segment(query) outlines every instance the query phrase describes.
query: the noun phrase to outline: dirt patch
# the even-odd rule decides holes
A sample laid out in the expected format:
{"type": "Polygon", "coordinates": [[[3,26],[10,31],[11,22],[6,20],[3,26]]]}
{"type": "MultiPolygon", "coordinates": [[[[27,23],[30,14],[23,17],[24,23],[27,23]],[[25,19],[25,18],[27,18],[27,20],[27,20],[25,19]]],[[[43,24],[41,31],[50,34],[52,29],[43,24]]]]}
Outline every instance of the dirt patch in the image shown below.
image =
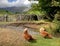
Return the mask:
{"type": "Polygon", "coordinates": [[[24,40],[21,33],[19,32],[21,31],[16,31],[9,29],[0,28],[0,46],[24,46],[28,43],[25,41],[24,40]]]}

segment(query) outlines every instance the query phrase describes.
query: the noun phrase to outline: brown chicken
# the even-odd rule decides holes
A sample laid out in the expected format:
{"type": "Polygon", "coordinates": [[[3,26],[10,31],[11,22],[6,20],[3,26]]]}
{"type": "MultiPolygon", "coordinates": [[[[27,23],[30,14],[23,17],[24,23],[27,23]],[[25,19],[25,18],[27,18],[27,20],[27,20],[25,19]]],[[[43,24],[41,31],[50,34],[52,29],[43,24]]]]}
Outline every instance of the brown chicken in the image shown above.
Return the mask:
{"type": "Polygon", "coordinates": [[[45,38],[52,38],[52,35],[47,32],[44,28],[40,28],[40,35],[45,38]]]}
{"type": "Polygon", "coordinates": [[[35,39],[33,38],[32,37],[28,32],[28,29],[26,28],[25,27],[23,34],[24,38],[28,41],[33,40],[35,39]]]}

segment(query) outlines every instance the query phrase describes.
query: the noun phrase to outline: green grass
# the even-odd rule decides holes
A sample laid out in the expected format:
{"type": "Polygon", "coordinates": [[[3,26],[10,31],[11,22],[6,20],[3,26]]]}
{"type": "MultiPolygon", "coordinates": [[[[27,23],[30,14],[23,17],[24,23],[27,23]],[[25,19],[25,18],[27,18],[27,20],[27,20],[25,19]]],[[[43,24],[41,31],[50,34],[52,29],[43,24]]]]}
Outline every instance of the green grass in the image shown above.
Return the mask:
{"type": "MultiPolygon", "coordinates": [[[[40,36],[40,35],[34,35],[35,38],[36,38],[36,41],[31,41],[31,42],[28,42],[28,44],[26,44],[26,45],[24,44],[24,41],[23,42],[21,42],[22,45],[24,46],[25,45],[25,46],[60,46],[60,38],[53,37],[53,39],[44,39],[43,37],[40,36]],[[22,43],[23,43],[23,44],[22,43]]],[[[45,27],[49,33],[52,32],[56,31],[57,28],[57,24],[56,23],[50,23],[49,21],[47,25],[46,24],[41,25],[42,27],[45,27]]],[[[15,22],[2,22],[0,24],[9,24],[9,23],[15,23],[15,22]]],[[[40,23],[40,21],[35,21],[33,23],[40,23]]],[[[27,21],[24,22],[24,21],[21,21],[21,23],[27,23],[27,21]]],[[[44,21],[41,21],[41,22],[44,22],[44,21]]],[[[29,22],[29,23],[32,23],[32,22],[29,22]]],[[[17,22],[20,23],[20,22],[17,22]]],[[[19,43],[20,46],[20,43],[19,43]]],[[[13,45],[14,46],[15,44],[13,45]]],[[[18,33],[17,33],[18,34],[18,33]]],[[[16,34],[15,35],[16,35],[16,34]]],[[[18,35],[17,35],[18,36],[18,35]]],[[[20,42],[20,41],[19,42],[20,42]]]]}
{"type": "Polygon", "coordinates": [[[60,38],[55,38],[55,37],[52,39],[45,39],[38,34],[39,35],[33,35],[36,40],[28,42],[23,40],[22,41],[23,37],[21,37],[22,35],[21,36],[20,31],[16,31],[9,29],[4,29],[6,28],[1,29],[0,27],[0,39],[1,43],[0,41],[0,46],[60,46],[60,38]],[[7,37],[6,38],[6,36],[7,36],[7,37]],[[22,39],[21,40],[21,38],[22,38],[22,39]]]}
{"type": "Polygon", "coordinates": [[[7,10],[4,10],[0,9],[0,14],[13,14],[13,13],[7,10]]]}
{"type": "Polygon", "coordinates": [[[0,22],[0,24],[5,24],[16,23],[36,23],[34,24],[43,23],[49,23],[51,22],[46,22],[42,20],[40,21],[19,21],[15,22],[17,21],[7,22],[3,21],[5,22],[0,22]]]}
{"type": "MultiPolygon", "coordinates": [[[[39,31],[40,27],[44,27],[46,30],[47,31],[52,34],[54,34],[57,30],[58,29],[60,28],[59,25],[59,24],[52,22],[46,22],[42,20],[40,21],[19,21],[15,22],[17,21],[9,22],[0,22],[0,25],[11,24],[20,24],[18,23],[27,24],[39,24],[38,27],[39,25],[38,29],[39,31]]],[[[37,26],[36,25],[36,27],[37,27],[37,26]]]]}
{"type": "Polygon", "coordinates": [[[50,39],[45,39],[38,35],[36,36],[37,38],[35,44],[34,42],[30,42],[30,46],[60,46],[60,38],[56,38],[50,39]]]}

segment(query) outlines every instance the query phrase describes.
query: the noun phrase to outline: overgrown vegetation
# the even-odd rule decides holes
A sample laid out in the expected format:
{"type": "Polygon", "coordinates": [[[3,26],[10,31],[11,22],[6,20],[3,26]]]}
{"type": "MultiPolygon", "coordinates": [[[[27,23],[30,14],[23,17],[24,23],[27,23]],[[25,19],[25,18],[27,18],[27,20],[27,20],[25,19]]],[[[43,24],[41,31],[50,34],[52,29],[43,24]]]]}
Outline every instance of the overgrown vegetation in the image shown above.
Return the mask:
{"type": "Polygon", "coordinates": [[[32,4],[32,6],[30,7],[32,7],[28,12],[28,13],[33,14],[37,14],[41,15],[44,14],[46,16],[44,17],[51,21],[53,21],[55,17],[55,14],[58,12],[60,12],[60,1],[58,0],[37,0],[40,2],[37,4],[32,4]]]}
{"type": "MultiPolygon", "coordinates": [[[[39,2],[38,4],[32,4],[31,9],[29,11],[25,12],[23,14],[35,14],[35,15],[39,15],[42,16],[43,19],[40,20],[39,21],[35,21],[33,20],[33,21],[18,21],[18,22],[16,22],[17,20],[15,22],[6,22],[4,23],[4,22],[0,22],[0,25],[6,24],[7,25],[12,23],[22,23],[22,24],[26,24],[26,23],[28,24],[28,23],[33,23],[34,24],[35,23],[35,24],[40,24],[39,26],[39,29],[40,29],[40,27],[44,27],[48,33],[49,32],[50,34],[52,34],[53,37],[53,39],[45,39],[41,37],[40,35],[35,35],[36,41],[31,41],[31,42],[28,42],[29,44],[26,44],[26,46],[60,46],[60,0],[38,0],[39,2]],[[44,23],[44,24],[41,24],[41,23],[44,23]],[[57,36],[59,37],[58,39],[57,36]],[[49,22],[47,23],[47,22],[49,22]],[[57,34],[59,34],[57,35],[57,34]],[[55,36],[56,36],[56,37],[55,36]]],[[[13,14],[10,12],[9,11],[5,11],[5,10],[0,10],[0,14],[2,16],[2,14],[6,14],[7,13],[7,14],[12,14],[11,16],[8,16],[12,18],[15,20],[14,18],[19,18],[20,19],[19,17],[21,17],[18,15],[18,12],[16,12],[16,14],[14,14],[14,17],[13,14]],[[15,16],[17,14],[17,16],[15,16]],[[17,16],[19,16],[17,17],[17,16]]],[[[23,42],[19,41],[20,39],[18,41],[18,43],[19,45],[16,45],[16,43],[15,43],[12,45],[11,46],[20,46],[20,44],[22,45],[25,46],[24,41],[22,41],[23,42]],[[20,42],[21,42],[21,43],[20,42]]],[[[7,46],[10,46],[10,45],[7,44],[7,42],[5,41],[4,42],[6,42],[7,46]]],[[[18,35],[16,36],[16,34],[13,37],[15,37],[16,38],[18,35]],[[16,36],[16,37],[15,36],[16,36]]],[[[3,44],[1,43],[0,44],[2,44],[1,46],[3,45],[4,43],[3,44]]],[[[14,33],[10,34],[13,35],[14,33]]],[[[9,31],[8,33],[11,32],[9,31]]],[[[3,36],[1,35],[0,37],[3,36]]],[[[17,24],[18,26],[19,24],[17,24]]],[[[36,30],[39,31],[39,30],[36,30]]],[[[26,18],[26,16],[25,17],[26,18]]],[[[4,31],[6,31],[4,30],[4,31]]],[[[19,32],[17,34],[18,34],[19,32]]],[[[36,18],[36,17],[35,17],[36,18]]],[[[25,19],[24,19],[25,20],[25,19]]],[[[27,19],[26,19],[27,20],[27,19]]],[[[16,24],[15,24],[16,25],[16,24]]],[[[31,26],[31,25],[30,26],[31,26]]],[[[33,27],[33,26],[32,27],[33,27]]],[[[19,36],[20,37],[20,36],[19,36]]],[[[13,39],[14,40],[14,39],[13,39]]],[[[10,44],[10,43],[9,43],[10,44]]]]}
{"type": "Polygon", "coordinates": [[[60,21],[60,1],[58,0],[37,0],[40,2],[37,4],[32,4],[31,8],[32,7],[27,13],[32,14],[42,15],[43,19],[44,20],[52,22],[48,25],[42,25],[42,27],[45,27],[48,32],[54,34],[57,32],[59,32],[60,34],[60,23],[59,25],[60,21]],[[44,15],[44,16],[43,17],[43,15],[44,15]]]}

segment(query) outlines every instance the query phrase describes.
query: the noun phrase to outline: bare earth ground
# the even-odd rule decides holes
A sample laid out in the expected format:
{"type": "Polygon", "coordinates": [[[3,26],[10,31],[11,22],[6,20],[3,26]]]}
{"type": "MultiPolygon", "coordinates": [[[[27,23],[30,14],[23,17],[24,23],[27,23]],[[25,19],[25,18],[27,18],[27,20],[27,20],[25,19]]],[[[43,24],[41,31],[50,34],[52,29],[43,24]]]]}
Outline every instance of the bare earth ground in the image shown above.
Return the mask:
{"type": "MultiPolygon", "coordinates": [[[[31,24],[29,25],[29,24],[26,24],[24,25],[22,24],[21,26],[20,24],[14,24],[14,23],[13,24],[9,24],[9,25],[2,25],[0,26],[0,46],[29,46],[29,42],[26,41],[23,38],[22,34],[24,34],[20,31],[21,30],[23,31],[24,28],[27,27],[27,28],[32,28],[32,29],[29,29],[29,32],[30,30],[32,31],[32,29],[37,29],[39,26],[35,25],[35,24],[31,24]],[[23,28],[22,25],[24,26],[23,28]]],[[[36,34],[36,32],[33,32],[33,34],[36,34]]],[[[31,32],[32,33],[32,32],[31,32]]]]}
{"type": "Polygon", "coordinates": [[[19,31],[14,31],[10,29],[0,28],[0,46],[25,46],[27,42],[23,40],[22,34],[19,31]],[[26,43],[25,43],[26,42],[26,43]],[[24,44],[25,44],[25,45],[24,44]]]}

